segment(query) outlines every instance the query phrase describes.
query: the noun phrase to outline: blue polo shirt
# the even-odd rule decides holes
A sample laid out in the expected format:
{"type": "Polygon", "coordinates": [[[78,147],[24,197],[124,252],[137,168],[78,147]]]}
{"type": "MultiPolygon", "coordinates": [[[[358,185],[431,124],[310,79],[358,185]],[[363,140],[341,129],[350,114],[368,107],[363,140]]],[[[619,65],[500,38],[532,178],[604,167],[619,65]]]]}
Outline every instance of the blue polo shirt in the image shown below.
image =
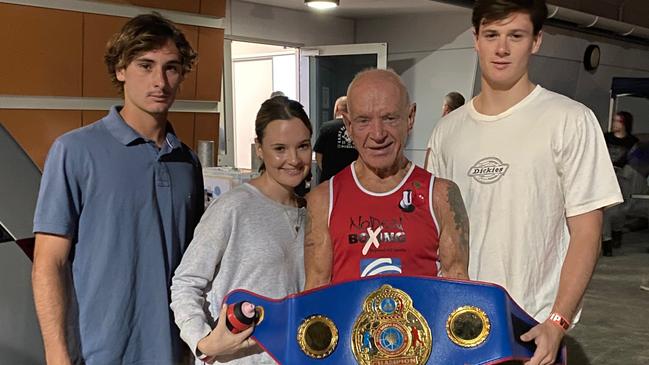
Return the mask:
{"type": "Polygon", "coordinates": [[[170,125],[163,146],[159,149],[154,142],[144,139],[123,121],[116,106],[106,117],[90,125],[70,132],[57,139],[49,151],[41,183],[34,221],[34,231],[72,237],[73,247],[70,255],[73,286],[78,312],[70,310],[84,361],[88,364],[174,364],[179,362],[183,347],[169,307],[169,288],[172,275],[193,235],[193,231],[203,211],[203,185],[200,165],[195,154],[175,136],[170,125]]]}

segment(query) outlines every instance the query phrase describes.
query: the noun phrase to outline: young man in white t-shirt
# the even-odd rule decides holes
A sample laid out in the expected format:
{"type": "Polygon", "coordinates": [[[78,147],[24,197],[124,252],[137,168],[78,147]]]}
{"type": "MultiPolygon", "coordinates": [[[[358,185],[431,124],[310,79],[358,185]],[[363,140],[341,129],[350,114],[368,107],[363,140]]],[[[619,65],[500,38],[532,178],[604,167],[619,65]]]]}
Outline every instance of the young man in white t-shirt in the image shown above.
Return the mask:
{"type": "Polygon", "coordinates": [[[433,131],[429,144],[431,156],[426,168],[435,175],[455,181],[459,186],[469,213],[471,235],[469,273],[471,279],[493,282],[505,287],[519,305],[541,323],[520,337],[524,341],[533,341],[538,347],[529,365],[553,364],[566,330],[578,320],[581,301],[599,255],[602,209],[622,200],[600,127],[592,111],[582,104],[533,84],[528,77],[528,63],[531,55],[538,51],[542,40],[541,28],[547,15],[545,0],[477,0],[474,6],[475,45],[482,74],[480,94],[468,103],[442,119],[433,131]]]}

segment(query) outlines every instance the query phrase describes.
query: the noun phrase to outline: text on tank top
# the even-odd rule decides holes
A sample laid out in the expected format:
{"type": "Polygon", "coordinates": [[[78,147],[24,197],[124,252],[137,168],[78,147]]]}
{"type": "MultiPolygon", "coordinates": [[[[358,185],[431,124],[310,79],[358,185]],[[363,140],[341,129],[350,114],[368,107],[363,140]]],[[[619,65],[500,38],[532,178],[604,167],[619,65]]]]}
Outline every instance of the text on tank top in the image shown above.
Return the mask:
{"type": "Polygon", "coordinates": [[[385,193],[373,193],[362,188],[354,172],[355,163],[343,170],[330,181],[330,205],[329,230],[333,250],[332,283],[357,279],[370,276],[390,274],[420,276],[437,276],[439,268],[438,252],[439,234],[438,226],[432,208],[432,190],[434,178],[430,173],[419,167],[413,165],[404,178],[393,190],[385,193]]]}

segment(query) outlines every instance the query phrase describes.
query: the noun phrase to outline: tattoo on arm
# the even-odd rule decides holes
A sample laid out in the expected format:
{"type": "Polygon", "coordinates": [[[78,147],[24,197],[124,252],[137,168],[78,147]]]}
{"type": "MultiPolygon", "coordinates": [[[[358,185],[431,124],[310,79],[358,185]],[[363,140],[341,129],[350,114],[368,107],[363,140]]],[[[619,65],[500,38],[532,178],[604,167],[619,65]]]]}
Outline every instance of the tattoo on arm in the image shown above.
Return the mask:
{"type": "Polygon", "coordinates": [[[453,215],[455,227],[459,234],[459,242],[464,248],[468,248],[469,244],[469,222],[468,217],[460,191],[456,184],[451,183],[447,190],[447,197],[450,209],[453,215]]]}
{"type": "Polygon", "coordinates": [[[313,213],[310,209],[307,209],[307,218],[305,224],[305,235],[304,246],[305,248],[310,247],[308,248],[312,247],[316,244],[315,243],[312,236],[313,234],[312,229],[313,231],[313,222],[314,218],[313,213]]]}

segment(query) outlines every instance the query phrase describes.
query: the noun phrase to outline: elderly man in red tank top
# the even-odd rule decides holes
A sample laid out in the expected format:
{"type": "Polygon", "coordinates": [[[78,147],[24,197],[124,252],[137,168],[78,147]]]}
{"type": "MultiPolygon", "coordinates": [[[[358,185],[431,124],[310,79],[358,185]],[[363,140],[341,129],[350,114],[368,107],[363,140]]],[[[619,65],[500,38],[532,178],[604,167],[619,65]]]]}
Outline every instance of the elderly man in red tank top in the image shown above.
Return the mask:
{"type": "Polygon", "coordinates": [[[333,283],[386,274],[421,276],[442,276],[452,278],[467,279],[469,228],[468,218],[459,189],[452,181],[436,177],[409,161],[404,153],[406,141],[414,123],[416,105],[410,102],[406,86],[394,71],[373,69],[359,73],[350,84],[347,92],[348,112],[343,114],[345,125],[359,153],[358,159],[331,179],[316,187],[307,197],[308,217],[305,244],[306,289],[333,283]]]}

